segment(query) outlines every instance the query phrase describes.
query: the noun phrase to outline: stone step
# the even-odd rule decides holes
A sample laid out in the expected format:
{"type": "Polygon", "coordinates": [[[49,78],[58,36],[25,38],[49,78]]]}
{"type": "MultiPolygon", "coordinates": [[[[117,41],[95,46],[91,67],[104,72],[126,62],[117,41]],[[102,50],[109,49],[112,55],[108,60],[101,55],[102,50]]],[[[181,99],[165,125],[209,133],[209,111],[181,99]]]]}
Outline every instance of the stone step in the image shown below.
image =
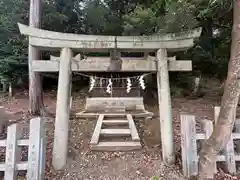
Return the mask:
{"type": "Polygon", "coordinates": [[[101,135],[117,135],[122,136],[131,135],[130,129],[101,129],[100,134],[101,135]]]}
{"type": "Polygon", "coordinates": [[[108,125],[121,125],[128,124],[128,120],[114,120],[116,119],[112,120],[111,119],[107,120],[103,120],[103,124],[108,125]]]}
{"type": "Polygon", "coordinates": [[[140,142],[124,141],[126,142],[100,142],[96,145],[92,145],[91,148],[91,150],[104,151],[130,151],[134,150],[141,149],[141,145],[140,142]]]}

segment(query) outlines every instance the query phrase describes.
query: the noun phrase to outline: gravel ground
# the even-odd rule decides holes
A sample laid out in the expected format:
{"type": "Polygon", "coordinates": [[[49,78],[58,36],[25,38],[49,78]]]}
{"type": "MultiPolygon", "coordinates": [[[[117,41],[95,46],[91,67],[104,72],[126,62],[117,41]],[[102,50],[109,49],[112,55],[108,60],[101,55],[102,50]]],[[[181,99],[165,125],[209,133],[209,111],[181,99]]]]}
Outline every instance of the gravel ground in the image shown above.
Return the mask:
{"type": "MultiPolygon", "coordinates": [[[[161,179],[184,179],[181,174],[178,168],[174,167],[165,167],[161,159],[161,152],[160,148],[152,148],[150,149],[146,147],[139,151],[131,152],[115,152],[111,153],[107,152],[103,153],[99,152],[93,152],[88,149],[88,143],[91,138],[95,123],[94,121],[90,121],[78,119],[79,120],[71,120],[71,138],[69,142],[69,158],[68,163],[65,170],[61,172],[56,172],[51,169],[46,173],[46,179],[67,180],[77,179],[82,180],[133,180],[137,179],[142,180],[150,179],[154,176],[161,177],[161,179]]],[[[51,157],[51,147],[48,152],[51,157]]]]}
{"type": "MultiPolygon", "coordinates": [[[[143,148],[138,151],[125,153],[121,152],[109,153],[93,152],[89,150],[89,142],[91,138],[96,121],[97,120],[92,120],[73,118],[70,121],[69,151],[68,162],[64,170],[55,172],[51,165],[52,148],[53,142],[54,118],[48,118],[48,126],[49,128],[47,134],[48,138],[46,170],[45,177],[46,180],[124,180],[148,180],[152,179],[156,180],[160,179],[177,180],[183,180],[184,178],[181,173],[180,146],[180,127],[179,112],[187,112],[197,116],[197,122],[204,118],[212,119],[213,113],[213,106],[219,104],[219,101],[210,99],[187,100],[180,98],[179,99],[175,98],[173,101],[174,136],[177,159],[177,162],[175,166],[169,167],[164,166],[161,157],[160,132],[159,128],[160,128],[158,117],[156,116],[151,120],[145,121],[138,121],[136,124],[142,142],[143,148]]],[[[23,116],[24,122],[28,121],[30,117],[26,115],[28,104],[27,96],[20,96],[8,101],[2,101],[1,105],[4,105],[8,111],[14,112],[21,111],[23,116]]],[[[46,108],[51,112],[55,113],[55,97],[47,95],[45,99],[46,108]]],[[[240,179],[240,178],[223,173],[220,168],[219,172],[214,179],[240,179]]],[[[81,110],[84,105],[84,100],[81,98],[76,98],[73,104],[76,111],[81,110]]],[[[146,106],[147,109],[157,115],[158,114],[156,106],[146,106]]],[[[0,152],[1,159],[4,159],[4,155],[0,152]]]]}

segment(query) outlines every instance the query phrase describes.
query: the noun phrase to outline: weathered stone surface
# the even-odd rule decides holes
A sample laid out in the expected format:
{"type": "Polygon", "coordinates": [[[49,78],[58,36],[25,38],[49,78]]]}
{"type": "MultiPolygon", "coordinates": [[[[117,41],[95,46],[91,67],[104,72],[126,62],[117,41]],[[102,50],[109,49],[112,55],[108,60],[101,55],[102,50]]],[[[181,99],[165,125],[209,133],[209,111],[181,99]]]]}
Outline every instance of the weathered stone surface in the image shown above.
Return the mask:
{"type": "Polygon", "coordinates": [[[163,159],[165,163],[169,165],[173,164],[175,160],[174,151],[173,135],[172,120],[172,113],[171,98],[170,91],[169,76],[167,58],[167,53],[166,49],[159,49],[157,52],[158,65],[157,80],[159,109],[160,123],[161,131],[162,149],[163,159]]]}
{"type": "Polygon", "coordinates": [[[121,51],[138,50],[144,50],[151,51],[163,48],[174,51],[179,50],[184,50],[190,48],[193,44],[194,38],[200,37],[201,29],[198,29],[192,32],[185,35],[177,36],[174,34],[161,35],[145,36],[108,36],[86,35],[82,35],[63,33],[56,32],[39,29],[31,27],[18,23],[21,34],[28,35],[29,37],[29,43],[34,46],[41,48],[51,48],[47,50],[58,50],[65,47],[71,48],[76,51],[87,50],[101,51],[111,49],[121,49],[121,51]]]}
{"type": "Polygon", "coordinates": [[[60,67],[59,76],[58,88],[57,99],[56,112],[55,129],[54,136],[53,153],[53,157],[52,164],[53,162],[53,167],[57,170],[64,169],[62,168],[66,165],[68,149],[68,133],[69,127],[68,129],[69,120],[70,104],[71,78],[72,74],[70,60],[71,62],[72,56],[72,51],[68,48],[64,48],[61,53],[60,67]]]}
{"type": "Polygon", "coordinates": [[[108,98],[101,97],[97,97],[95,98],[87,98],[86,101],[86,105],[85,110],[92,111],[96,111],[94,110],[101,111],[102,111],[108,108],[109,107],[120,106],[124,106],[126,110],[145,110],[143,102],[143,98],[141,97],[122,98],[118,97],[115,98],[111,97],[113,98],[106,97],[108,98]]]}
{"type": "MultiPolygon", "coordinates": [[[[87,72],[85,71],[99,72],[104,71],[113,72],[117,72],[126,71],[131,72],[135,71],[142,72],[156,72],[157,70],[157,62],[155,57],[148,56],[146,59],[142,58],[129,58],[121,57],[121,59],[116,61],[112,60],[111,61],[109,57],[89,57],[85,59],[81,60],[75,60],[73,57],[72,62],[72,70],[74,71],[87,72]]],[[[34,71],[43,72],[54,72],[59,70],[59,58],[57,57],[51,56],[51,61],[34,60],[33,63],[33,67],[34,71]]],[[[168,58],[169,63],[168,68],[169,71],[191,71],[192,69],[192,62],[189,60],[176,60],[175,61],[173,57],[168,58]]]]}

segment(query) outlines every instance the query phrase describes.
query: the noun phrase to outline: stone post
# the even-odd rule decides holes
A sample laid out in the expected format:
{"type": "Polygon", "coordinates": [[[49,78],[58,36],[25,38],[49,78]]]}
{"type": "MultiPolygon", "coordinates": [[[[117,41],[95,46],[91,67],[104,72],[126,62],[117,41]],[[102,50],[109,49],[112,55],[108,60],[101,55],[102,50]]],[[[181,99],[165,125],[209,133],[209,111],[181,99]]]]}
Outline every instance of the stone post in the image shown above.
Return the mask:
{"type": "Polygon", "coordinates": [[[174,149],[173,142],[173,138],[172,117],[172,109],[171,105],[170,88],[168,70],[167,50],[165,49],[159,49],[157,52],[157,70],[158,68],[157,77],[158,96],[159,108],[160,123],[161,131],[162,153],[163,159],[166,164],[169,165],[173,164],[175,161],[174,149]]]}
{"type": "Polygon", "coordinates": [[[57,100],[56,109],[55,130],[54,135],[53,156],[53,167],[57,170],[63,169],[66,164],[67,160],[68,148],[68,132],[69,114],[70,110],[69,112],[70,105],[69,107],[70,98],[71,80],[72,73],[71,66],[72,53],[71,49],[67,48],[64,48],[61,53],[60,59],[59,76],[58,87],[57,100]]]}

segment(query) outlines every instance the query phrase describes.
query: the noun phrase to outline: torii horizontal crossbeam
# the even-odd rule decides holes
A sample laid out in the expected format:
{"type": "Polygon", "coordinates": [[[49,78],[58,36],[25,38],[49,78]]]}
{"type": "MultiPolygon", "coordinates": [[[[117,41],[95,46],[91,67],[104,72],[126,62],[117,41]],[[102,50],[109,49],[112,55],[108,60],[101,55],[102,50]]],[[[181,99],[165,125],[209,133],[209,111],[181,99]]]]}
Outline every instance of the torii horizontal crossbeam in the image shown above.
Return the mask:
{"type": "MultiPolygon", "coordinates": [[[[111,61],[109,57],[88,57],[87,59],[79,60],[72,59],[72,71],[85,72],[156,72],[157,70],[157,62],[154,57],[149,56],[147,59],[133,58],[121,58],[121,60],[113,60],[111,61]]],[[[32,63],[32,67],[34,71],[41,72],[55,72],[59,71],[60,62],[58,57],[51,56],[51,60],[34,60],[32,63]]],[[[175,57],[171,57],[173,58],[168,58],[168,63],[169,71],[191,71],[192,69],[192,62],[189,60],[175,60],[175,57]]]]}
{"type": "Polygon", "coordinates": [[[96,52],[107,51],[110,49],[119,49],[121,52],[126,51],[132,52],[137,51],[154,51],[161,48],[166,49],[169,51],[174,51],[185,50],[193,46],[194,38],[199,37],[201,32],[201,28],[195,30],[191,32],[185,33],[180,36],[173,34],[160,35],[144,36],[109,36],[87,35],[79,35],[75,34],[63,33],[56,32],[44,30],[31,27],[18,23],[21,34],[29,36],[29,41],[30,45],[36,46],[42,49],[53,50],[58,50],[62,48],[67,47],[79,52],[84,51],[92,51],[96,52]]]}

